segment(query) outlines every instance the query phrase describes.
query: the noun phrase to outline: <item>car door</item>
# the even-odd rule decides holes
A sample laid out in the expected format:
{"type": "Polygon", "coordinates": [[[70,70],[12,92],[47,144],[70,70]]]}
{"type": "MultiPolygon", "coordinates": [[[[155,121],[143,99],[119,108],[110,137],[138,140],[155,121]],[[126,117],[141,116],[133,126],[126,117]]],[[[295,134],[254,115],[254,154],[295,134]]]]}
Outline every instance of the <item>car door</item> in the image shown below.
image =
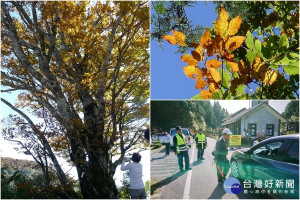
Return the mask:
{"type": "Polygon", "coordinates": [[[299,197],[299,140],[297,139],[291,139],[293,140],[288,140],[288,142],[283,151],[283,155],[279,157],[276,158],[277,162],[276,163],[275,169],[271,172],[274,179],[281,180],[283,180],[284,184],[284,190],[288,190],[288,193],[286,193],[276,195],[281,198],[294,198],[298,199],[299,197]]]}
{"type": "Polygon", "coordinates": [[[273,178],[271,174],[273,174],[273,172],[276,168],[276,164],[274,159],[275,155],[278,156],[282,153],[282,149],[284,145],[284,140],[278,140],[276,141],[270,141],[261,145],[260,145],[255,149],[252,152],[250,156],[250,160],[248,168],[249,173],[253,182],[255,182],[255,180],[260,180],[264,183],[265,181],[273,178]]]}

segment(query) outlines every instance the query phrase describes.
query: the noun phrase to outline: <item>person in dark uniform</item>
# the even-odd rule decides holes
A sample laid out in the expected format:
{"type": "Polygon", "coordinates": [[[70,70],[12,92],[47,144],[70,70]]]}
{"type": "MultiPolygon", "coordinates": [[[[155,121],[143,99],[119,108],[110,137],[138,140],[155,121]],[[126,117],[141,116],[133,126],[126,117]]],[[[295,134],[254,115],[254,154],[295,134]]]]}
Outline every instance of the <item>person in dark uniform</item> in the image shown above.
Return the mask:
{"type": "Polygon", "coordinates": [[[222,132],[222,137],[221,137],[217,140],[215,149],[214,154],[214,162],[216,163],[217,171],[218,182],[219,184],[223,184],[224,181],[229,170],[229,162],[226,156],[227,156],[228,152],[228,145],[229,135],[231,135],[232,134],[230,130],[228,128],[224,128],[222,132]]]}
{"type": "Polygon", "coordinates": [[[176,132],[177,132],[173,138],[173,146],[175,153],[176,156],[177,154],[179,168],[180,172],[184,172],[183,167],[183,157],[185,160],[185,170],[191,170],[191,168],[189,166],[189,156],[188,151],[189,147],[187,146],[186,139],[182,131],[180,126],[177,126],[176,128],[176,132]]]}
{"type": "Polygon", "coordinates": [[[204,160],[203,156],[205,148],[207,147],[207,141],[206,137],[203,132],[203,130],[204,129],[200,128],[198,133],[196,134],[195,139],[195,144],[198,150],[197,155],[197,159],[198,161],[203,160],[204,160]]]}

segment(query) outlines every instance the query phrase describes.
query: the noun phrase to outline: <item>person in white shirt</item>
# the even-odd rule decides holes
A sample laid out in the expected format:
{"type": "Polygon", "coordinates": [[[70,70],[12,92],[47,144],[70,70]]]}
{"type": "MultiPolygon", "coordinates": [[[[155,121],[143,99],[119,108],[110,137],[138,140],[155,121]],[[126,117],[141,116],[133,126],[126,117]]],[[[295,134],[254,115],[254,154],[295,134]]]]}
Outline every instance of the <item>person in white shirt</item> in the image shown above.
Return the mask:
{"type": "Polygon", "coordinates": [[[141,155],[138,153],[133,153],[131,160],[126,166],[125,163],[125,157],[122,163],[121,168],[122,171],[129,170],[130,184],[130,193],[131,199],[146,199],[146,195],[144,183],[142,178],[143,174],[143,167],[141,163],[140,164],[141,159],[141,155]]]}
{"type": "Polygon", "coordinates": [[[165,137],[164,135],[164,141],[166,148],[166,152],[165,156],[168,156],[169,155],[169,151],[170,147],[171,137],[169,133],[168,132],[164,132],[165,137]]]}

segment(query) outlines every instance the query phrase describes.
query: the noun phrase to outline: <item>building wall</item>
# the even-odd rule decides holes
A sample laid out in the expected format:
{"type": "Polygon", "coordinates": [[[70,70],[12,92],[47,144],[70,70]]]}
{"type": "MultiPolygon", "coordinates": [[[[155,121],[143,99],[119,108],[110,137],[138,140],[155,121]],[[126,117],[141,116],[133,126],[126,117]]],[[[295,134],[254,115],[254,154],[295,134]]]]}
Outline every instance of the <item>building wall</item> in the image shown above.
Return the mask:
{"type": "Polygon", "coordinates": [[[260,107],[242,117],[241,120],[241,130],[245,130],[244,129],[247,131],[249,122],[250,123],[252,124],[256,124],[256,136],[262,135],[260,136],[266,136],[266,124],[274,124],[274,136],[278,136],[279,130],[278,132],[279,124],[279,119],[277,118],[273,115],[265,108],[262,106],[260,106],[260,107]]]}

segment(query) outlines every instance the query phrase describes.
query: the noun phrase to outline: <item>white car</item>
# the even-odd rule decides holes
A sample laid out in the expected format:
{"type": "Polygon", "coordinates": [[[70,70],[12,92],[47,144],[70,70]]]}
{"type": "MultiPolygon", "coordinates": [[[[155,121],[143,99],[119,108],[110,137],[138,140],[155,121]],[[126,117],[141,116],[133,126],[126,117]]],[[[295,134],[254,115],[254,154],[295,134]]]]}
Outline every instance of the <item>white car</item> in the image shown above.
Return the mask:
{"type": "MultiPolygon", "coordinates": [[[[188,128],[182,128],[182,133],[185,135],[188,147],[189,146],[191,146],[192,142],[192,136],[191,136],[188,128]]],[[[171,138],[171,142],[170,145],[173,146],[173,137],[174,137],[176,133],[176,129],[175,128],[171,128],[169,133],[172,139],[171,138]]]]}
{"type": "Polygon", "coordinates": [[[162,133],[157,133],[152,136],[152,141],[160,141],[158,142],[163,143],[164,141],[163,137],[164,139],[164,134],[162,133]]]}

